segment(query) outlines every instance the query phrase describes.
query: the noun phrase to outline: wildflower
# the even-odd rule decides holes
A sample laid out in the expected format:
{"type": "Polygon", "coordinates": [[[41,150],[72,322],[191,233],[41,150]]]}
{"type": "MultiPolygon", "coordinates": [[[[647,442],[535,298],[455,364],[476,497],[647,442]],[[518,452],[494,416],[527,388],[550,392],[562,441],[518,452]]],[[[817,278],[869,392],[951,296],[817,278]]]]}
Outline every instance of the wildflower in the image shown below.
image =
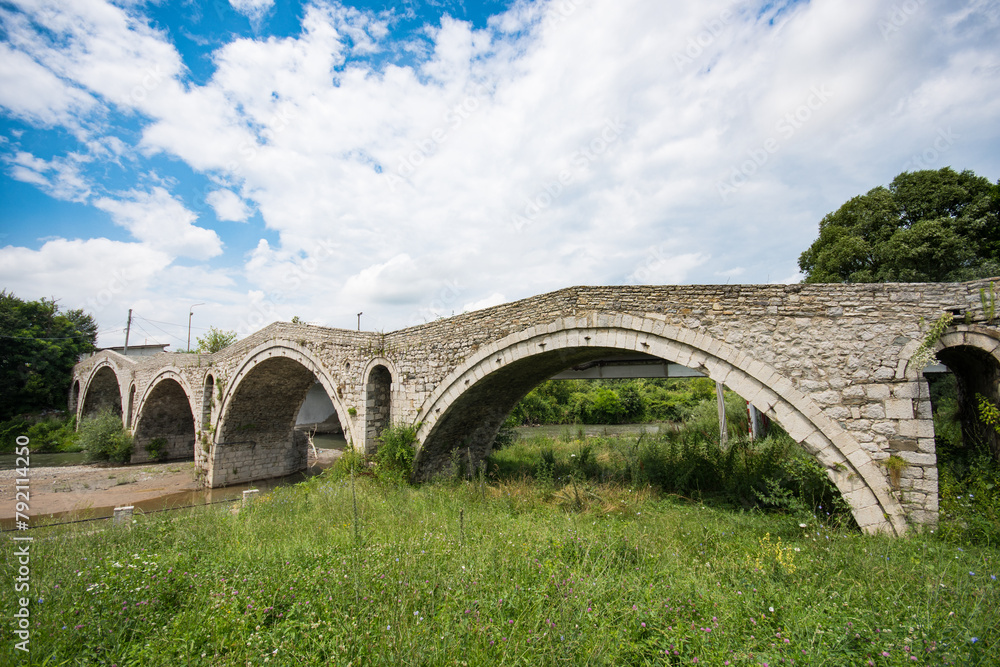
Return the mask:
{"type": "Polygon", "coordinates": [[[978,642],[978,638],[976,637],[972,637],[971,639],[971,643],[974,643],[978,642]]]}

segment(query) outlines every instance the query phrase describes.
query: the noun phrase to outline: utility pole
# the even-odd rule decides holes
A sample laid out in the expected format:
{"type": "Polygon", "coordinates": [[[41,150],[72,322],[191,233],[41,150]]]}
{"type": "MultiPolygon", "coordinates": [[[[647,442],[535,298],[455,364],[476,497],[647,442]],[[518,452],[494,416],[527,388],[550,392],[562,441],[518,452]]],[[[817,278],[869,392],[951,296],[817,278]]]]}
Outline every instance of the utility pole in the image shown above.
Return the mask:
{"type": "Polygon", "coordinates": [[[123,354],[127,356],[128,344],[129,339],[131,322],[133,309],[129,309],[128,314],[125,342],[124,345],[123,354]]]}
{"type": "Polygon", "coordinates": [[[193,316],[193,309],[195,306],[204,305],[204,303],[197,303],[190,306],[189,311],[189,320],[187,340],[187,345],[186,352],[190,352],[191,325],[191,321],[193,316]]]}
{"type": "Polygon", "coordinates": [[[357,315],[358,319],[358,323],[357,328],[359,332],[360,330],[360,319],[363,314],[363,312],[359,312],[357,315]]]}

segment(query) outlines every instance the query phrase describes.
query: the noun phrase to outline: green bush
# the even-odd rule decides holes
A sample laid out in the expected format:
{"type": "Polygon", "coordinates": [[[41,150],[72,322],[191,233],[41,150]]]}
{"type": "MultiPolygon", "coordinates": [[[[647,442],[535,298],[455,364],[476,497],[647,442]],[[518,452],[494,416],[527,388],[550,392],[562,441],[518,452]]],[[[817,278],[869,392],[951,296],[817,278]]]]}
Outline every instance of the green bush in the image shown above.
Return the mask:
{"type": "Polygon", "coordinates": [[[342,454],[324,474],[335,480],[343,479],[349,477],[352,471],[355,475],[364,474],[367,470],[366,459],[363,453],[357,449],[352,444],[346,448],[342,454]]]}
{"type": "Polygon", "coordinates": [[[156,461],[160,461],[166,458],[167,454],[168,442],[165,438],[153,438],[146,444],[145,449],[152,459],[156,461]]]}
{"type": "Polygon", "coordinates": [[[66,451],[79,451],[75,426],[75,417],[58,414],[52,415],[20,416],[0,423],[0,452],[9,453],[14,451],[17,436],[25,436],[29,438],[31,451],[43,452],[66,451]]]}
{"type": "Polygon", "coordinates": [[[416,432],[420,425],[408,425],[400,424],[385,428],[378,438],[379,444],[374,457],[376,477],[384,481],[395,483],[405,482],[410,479],[415,453],[415,446],[417,442],[416,432]]]}
{"type": "Polygon", "coordinates": [[[116,463],[126,463],[130,461],[133,449],[133,438],[123,427],[121,417],[112,411],[106,409],[95,416],[83,420],[80,425],[78,441],[82,448],[86,450],[90,459],[96,461],[108,461],[116,463]]]}

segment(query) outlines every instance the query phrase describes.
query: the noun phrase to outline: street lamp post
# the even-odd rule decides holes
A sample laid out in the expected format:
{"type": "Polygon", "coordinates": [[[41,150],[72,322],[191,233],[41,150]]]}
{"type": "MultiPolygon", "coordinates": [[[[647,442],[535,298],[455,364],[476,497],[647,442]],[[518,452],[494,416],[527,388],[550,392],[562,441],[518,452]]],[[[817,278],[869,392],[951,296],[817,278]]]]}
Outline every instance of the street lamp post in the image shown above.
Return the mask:
{"type": "Polygon", "coordinates": [[[360,319],[363,314],[363,312],[359,312],[357,315],[358,319],[358,331],[360,331],[360,319]]]}
{"type": "Polygon", "coordinates": [[[201,305],[206,305],[202,302],[191,305],[189,309],[189,320],[187,340],[187,346],[186,351],[190,353],[191,326],[191,323],[193,315],[193,307],[201,305]]]}

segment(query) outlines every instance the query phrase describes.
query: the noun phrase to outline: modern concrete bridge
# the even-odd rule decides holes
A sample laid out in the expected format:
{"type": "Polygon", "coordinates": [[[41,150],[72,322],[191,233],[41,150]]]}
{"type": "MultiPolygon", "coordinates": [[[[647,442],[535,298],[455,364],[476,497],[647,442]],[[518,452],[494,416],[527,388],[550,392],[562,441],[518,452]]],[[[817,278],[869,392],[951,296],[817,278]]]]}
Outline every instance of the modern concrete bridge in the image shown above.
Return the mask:
{"type": "Polygon", "coordinates": [[[137,441],[133,462],[147,457],[144,447],[154,438],[167,439],[171,457],[193,456],[209,487],[289,474],[305,467],[307,446],[293,426],[306,394],[318,382],[330,399],[348,440],[371,452],[382,429],[390,423],[419,424],[416,475],[423,479],[444,468],[457,447],[477,462],[483,459],[508,411],[535,385],[559,373],[623,355],[634,361],[667,362],[704,374],[734,390],[779,424],[826,468],[864,530],[902,534],[909,525],[936,522],[938,494],[934,433],[927,381],[911,359],[933,321],[953,310],[957,321],[934,345],[940,359],[957,373],[963,394],[983,393],[996,399],[1000,364],[1000,332],[981,305],[980,288],[991,289],[991,280],[960,284],[779,285],[576,287],[385,334],[277,322],[214,355],[166,353],[150,357],[126,357],[104,350],[76,366],[69,404],[81,419],[105,406],[118,410],[137,441]],[[907,461],[898,488],[892,488],[883,461],[893,454],[907,461]]]}

